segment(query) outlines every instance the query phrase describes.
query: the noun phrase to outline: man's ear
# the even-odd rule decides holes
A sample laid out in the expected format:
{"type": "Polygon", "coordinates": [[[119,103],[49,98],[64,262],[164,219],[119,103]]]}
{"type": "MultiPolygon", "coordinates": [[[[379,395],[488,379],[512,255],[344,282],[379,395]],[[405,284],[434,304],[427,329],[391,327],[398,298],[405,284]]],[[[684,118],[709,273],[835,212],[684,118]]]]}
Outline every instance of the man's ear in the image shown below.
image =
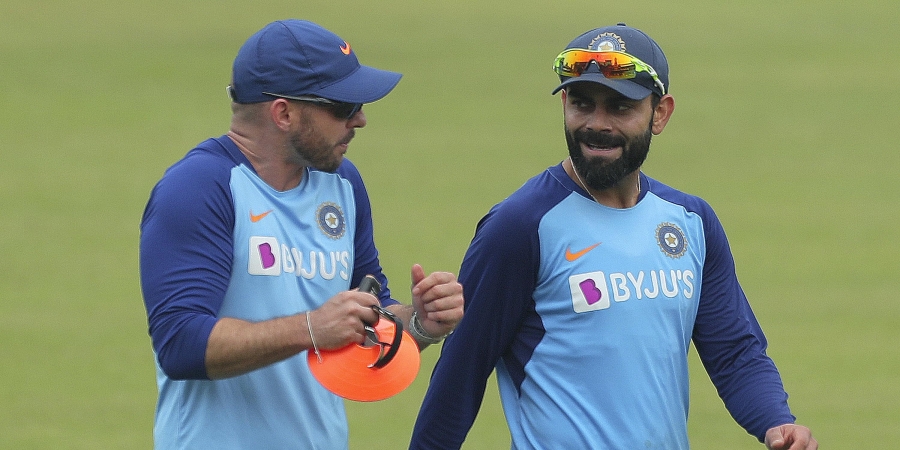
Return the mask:
{"type": "Polygon", "coordinates": [[[654,111],[653,121],[651,125],[651,130],[654,135],[658,135],[661,134],[675,109],[675,104],[674,99],[671,95],[667,94],[661,98],[654,111]]]}
{"type": "Polygon", "coordinates": [[[278,98],[269,105],[269,113],[274,125],[285,131],[289,130],[292,120],[292,116],[298,113],[286,99],[278,98]]]}

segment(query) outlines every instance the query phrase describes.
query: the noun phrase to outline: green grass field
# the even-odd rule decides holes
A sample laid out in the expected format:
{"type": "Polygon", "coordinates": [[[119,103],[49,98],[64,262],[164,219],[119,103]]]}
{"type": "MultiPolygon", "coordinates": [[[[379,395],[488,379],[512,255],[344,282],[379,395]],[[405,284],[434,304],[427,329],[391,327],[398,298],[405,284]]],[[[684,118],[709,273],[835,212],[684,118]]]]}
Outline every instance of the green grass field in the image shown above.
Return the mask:
{"type": "MultiPolygon", "coordinates": [[[[164,170],[200,140],[226,132],[230,113],[225,91],[234,55],[247,36],[274,19],[294,17],[315,20],[350,41],[364,63],[406,74],[390,97],[366,107],[369,126],[359,132],[348,156],[360,166],[373,198],[377,241],[397,298],[408,303],[408,268],[418,261],[428,270],[456,271],[479,217],[530,177],[565,157],[559,99],[549,94],[557,82],[550,68],[553,58],[574,36],[591,28],[622,21],[650,32],[668,54],[677,109],[665,132],[656,138],[645,171],[657,179],[708,199],[728,230],[742,283],[769,339],[799,421],[811,427],[824,448],[900,449],[900,305],[894,297],[900,289],[898,145],[888,134],[900,118],[898,3],[894,0],[826,3],[809,0],[635,2],[416,2],[386,1],[304,2],[35,0],[0,4],[0,337],[0,449],[150,449],[156,387],[137,268],[138,223],[149,192],[164,170]]],[[[404,449],[438,349],[429,349],[415,385],[395,398],[371,404],[348,403],[352,449],[404,449]]],[[[690,436],[695,450],[762,448],[730,419],[693,353],[690,436]]],[[[465,449],[508,449],[509,438],[495,389],[491,388],[465,449]]]]}

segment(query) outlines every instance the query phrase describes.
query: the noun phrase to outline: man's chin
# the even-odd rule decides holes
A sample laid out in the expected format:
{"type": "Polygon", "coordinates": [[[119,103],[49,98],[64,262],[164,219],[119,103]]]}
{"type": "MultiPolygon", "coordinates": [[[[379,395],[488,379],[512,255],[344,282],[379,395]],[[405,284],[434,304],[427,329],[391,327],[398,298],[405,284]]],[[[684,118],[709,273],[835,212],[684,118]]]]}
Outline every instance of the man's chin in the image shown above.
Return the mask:
{"type": "Polygon", "coordinates": [[[342,156],[335,160],[313,164],[310,166],[318,171],[332,173],[336,171],[340,166],[343,160],[342,156]]]}

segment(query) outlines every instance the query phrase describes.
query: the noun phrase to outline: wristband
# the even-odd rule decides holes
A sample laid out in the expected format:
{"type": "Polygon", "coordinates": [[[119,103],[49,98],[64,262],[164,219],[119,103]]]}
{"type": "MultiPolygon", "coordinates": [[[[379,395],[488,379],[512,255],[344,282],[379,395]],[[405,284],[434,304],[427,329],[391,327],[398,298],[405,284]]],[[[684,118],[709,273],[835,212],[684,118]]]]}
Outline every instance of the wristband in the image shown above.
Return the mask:
{"type": "Polygon", "coordinates": [[[415,310],[411,316],[409,330],[413,337],[418,341],[427,344],[435,344],[440,342],[447,336],[435,337],[431,336],[427,331],[425,331],[418,319],[417,313],[415,310]]]}
{"type": "Polygon", "coordinates": [[[312,329],[310,321],[310,311],[306,311],[306,316],[307,326],[310,338],[313,348],[314,352],[316,355],[319,363],[322,363],[322,359],[321,355],[314,338],[312,329]]]}

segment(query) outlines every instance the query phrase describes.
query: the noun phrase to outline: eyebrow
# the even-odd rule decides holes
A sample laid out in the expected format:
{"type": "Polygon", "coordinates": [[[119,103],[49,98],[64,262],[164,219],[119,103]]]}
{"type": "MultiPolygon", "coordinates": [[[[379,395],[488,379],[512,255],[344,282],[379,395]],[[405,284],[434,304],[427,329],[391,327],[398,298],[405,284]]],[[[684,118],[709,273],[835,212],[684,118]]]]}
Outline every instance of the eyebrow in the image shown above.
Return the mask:
{"type": "MultiPolygon", "coordinates": [[[[641,100],[636,100],[629,98],[618,92],[610,88],[608,89],[609,95],[603,97],[601,101],[605,103],[612,102],[623,102],[623,101],[635,103],[640,103],[641,100]]],[[[597,101],[594,97],[580,90],[570,87],[566,94],[570,97],[573,97],[578,100],[589,101],[597,104],[597,101]]]]}
{"type": "Polygon", "coordinates": [[[593,98],[585,93],[570,89],[567,93],[568,97],[573,100],[586,101],[594,102],[593,98]]]}

